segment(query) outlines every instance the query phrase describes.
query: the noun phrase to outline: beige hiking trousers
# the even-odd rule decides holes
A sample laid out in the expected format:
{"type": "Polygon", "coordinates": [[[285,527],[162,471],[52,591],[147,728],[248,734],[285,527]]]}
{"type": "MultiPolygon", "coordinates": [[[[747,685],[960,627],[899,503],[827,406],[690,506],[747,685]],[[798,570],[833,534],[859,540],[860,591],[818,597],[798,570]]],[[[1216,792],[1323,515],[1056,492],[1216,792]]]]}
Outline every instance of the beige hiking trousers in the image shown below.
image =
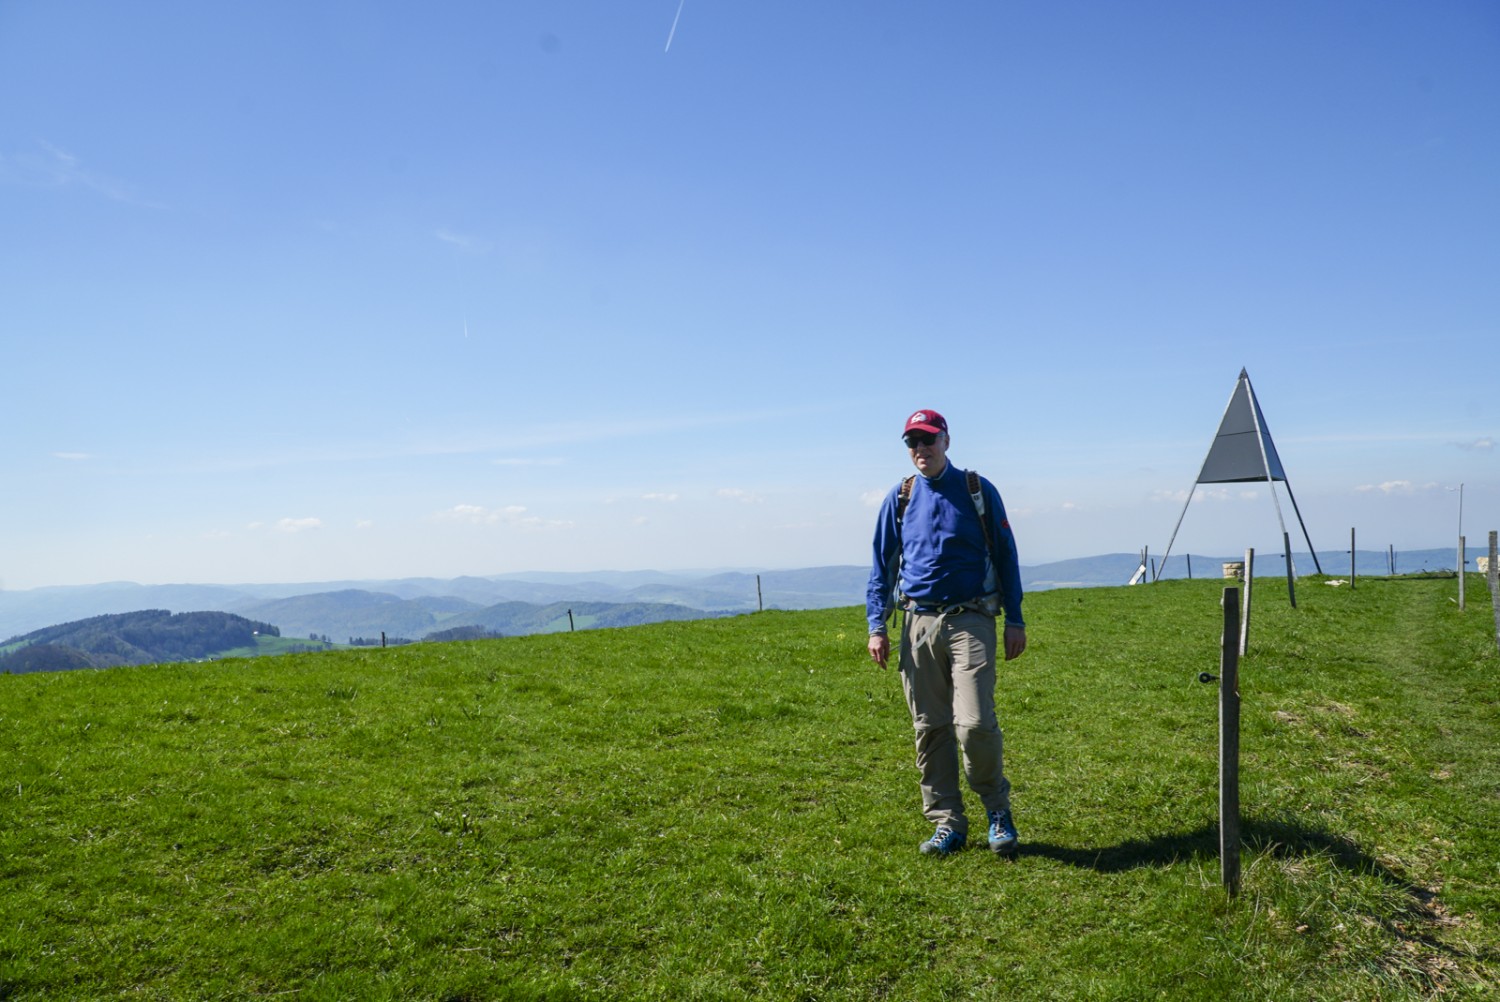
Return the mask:
{"type": "Polygon", "coordinates": [[[967,783],[983,803],[985,811],[1009,810],[1009,783],[1003,771],[1003,738],[995,712],[997,637],[996,619],[980,612],[964,611],[942,614],[907,611],[904,617],[899,669],[915,732],[916,765],[920,775],[924,814],[929,821],[967,834],[968,824],[959,783],[959,756],[967,783]]]}

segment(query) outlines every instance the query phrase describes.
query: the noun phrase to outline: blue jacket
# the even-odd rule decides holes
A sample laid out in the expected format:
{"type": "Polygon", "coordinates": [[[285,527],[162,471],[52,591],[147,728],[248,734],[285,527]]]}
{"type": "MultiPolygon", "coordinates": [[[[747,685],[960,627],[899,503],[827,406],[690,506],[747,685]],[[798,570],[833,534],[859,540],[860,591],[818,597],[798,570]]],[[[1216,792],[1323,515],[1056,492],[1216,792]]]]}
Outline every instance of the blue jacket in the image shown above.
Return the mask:
{"type": "MultiPolygon", "coordinates": [[[[984,596],[987,565],[983,527],[967,488],[965,472],[948,462],[940,475],[932,480],[917,474],[900,527],[896,515],[900,484],[892,488],[881,506],[874,537],[872,570],[867,591],[867,616],[871,632],[883,632],[891,609],[893,585],[899,584],[899,592],[913,599],[919,607],[940,607],[968,602],[984,596]]],[[[995,551],[991,558],[1002,593],[1005,625],[1023,626],[1021,581],[1015,541],[998,490],[981,476],[981,487],[995,551]]]]}

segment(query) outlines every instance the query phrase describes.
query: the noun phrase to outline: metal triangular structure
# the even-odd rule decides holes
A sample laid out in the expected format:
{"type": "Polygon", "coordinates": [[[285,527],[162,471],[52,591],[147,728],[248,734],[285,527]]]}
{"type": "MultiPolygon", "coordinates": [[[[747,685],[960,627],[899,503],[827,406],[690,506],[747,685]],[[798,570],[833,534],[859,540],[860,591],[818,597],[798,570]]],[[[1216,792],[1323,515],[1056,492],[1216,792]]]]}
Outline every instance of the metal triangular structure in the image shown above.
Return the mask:
{"type": "Polygon", "coordinates": [[[1289,540],[1274,482],[1283,482],[1319,574],[1321,566],[1307,530],[1246,370],[1242,368],[1215,437],[1174,529],[1161,564],[1163,568],[1197,487],[1205,483],[1268,482],[1288,552],[1286,557],[1291,568],[1289,540]]]}

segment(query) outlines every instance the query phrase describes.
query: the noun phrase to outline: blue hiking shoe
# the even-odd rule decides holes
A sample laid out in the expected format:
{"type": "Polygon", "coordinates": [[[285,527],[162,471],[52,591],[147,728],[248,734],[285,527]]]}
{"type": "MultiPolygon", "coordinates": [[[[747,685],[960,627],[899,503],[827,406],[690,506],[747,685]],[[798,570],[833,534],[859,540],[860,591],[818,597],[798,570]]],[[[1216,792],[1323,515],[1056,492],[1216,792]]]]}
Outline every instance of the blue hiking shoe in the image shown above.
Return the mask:
{"type": "Polygon", "coordinates": [[[956,852],[963,848],[966,842],[966,835],[956,831],[945,825],[939,825],[931,838],[919,845],[920,852],[924,854],[946,856],[956,852]]]}
{"type": "Polygon", "coordinates": [[[989,812],[988,817],[990,822],[989,833],[989,846],[992,851],[998,853],[1014,853],[1018,845],[1018,835],[1009,810],[989,812]]]}

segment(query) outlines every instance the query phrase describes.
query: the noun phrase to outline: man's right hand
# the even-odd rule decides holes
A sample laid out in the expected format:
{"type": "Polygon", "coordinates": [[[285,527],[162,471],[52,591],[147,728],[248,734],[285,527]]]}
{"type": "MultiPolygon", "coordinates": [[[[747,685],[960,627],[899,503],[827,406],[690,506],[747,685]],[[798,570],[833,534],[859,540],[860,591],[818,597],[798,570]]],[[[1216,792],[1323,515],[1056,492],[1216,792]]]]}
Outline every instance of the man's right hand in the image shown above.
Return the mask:
{"type": "Polygon", "coordinates": [[[883,633],[874,633],[869,636],[868,651],[871,658],[879,667],[885,668],[888,662],[890,650],[890,644],[888,636],[883,633]]]}

